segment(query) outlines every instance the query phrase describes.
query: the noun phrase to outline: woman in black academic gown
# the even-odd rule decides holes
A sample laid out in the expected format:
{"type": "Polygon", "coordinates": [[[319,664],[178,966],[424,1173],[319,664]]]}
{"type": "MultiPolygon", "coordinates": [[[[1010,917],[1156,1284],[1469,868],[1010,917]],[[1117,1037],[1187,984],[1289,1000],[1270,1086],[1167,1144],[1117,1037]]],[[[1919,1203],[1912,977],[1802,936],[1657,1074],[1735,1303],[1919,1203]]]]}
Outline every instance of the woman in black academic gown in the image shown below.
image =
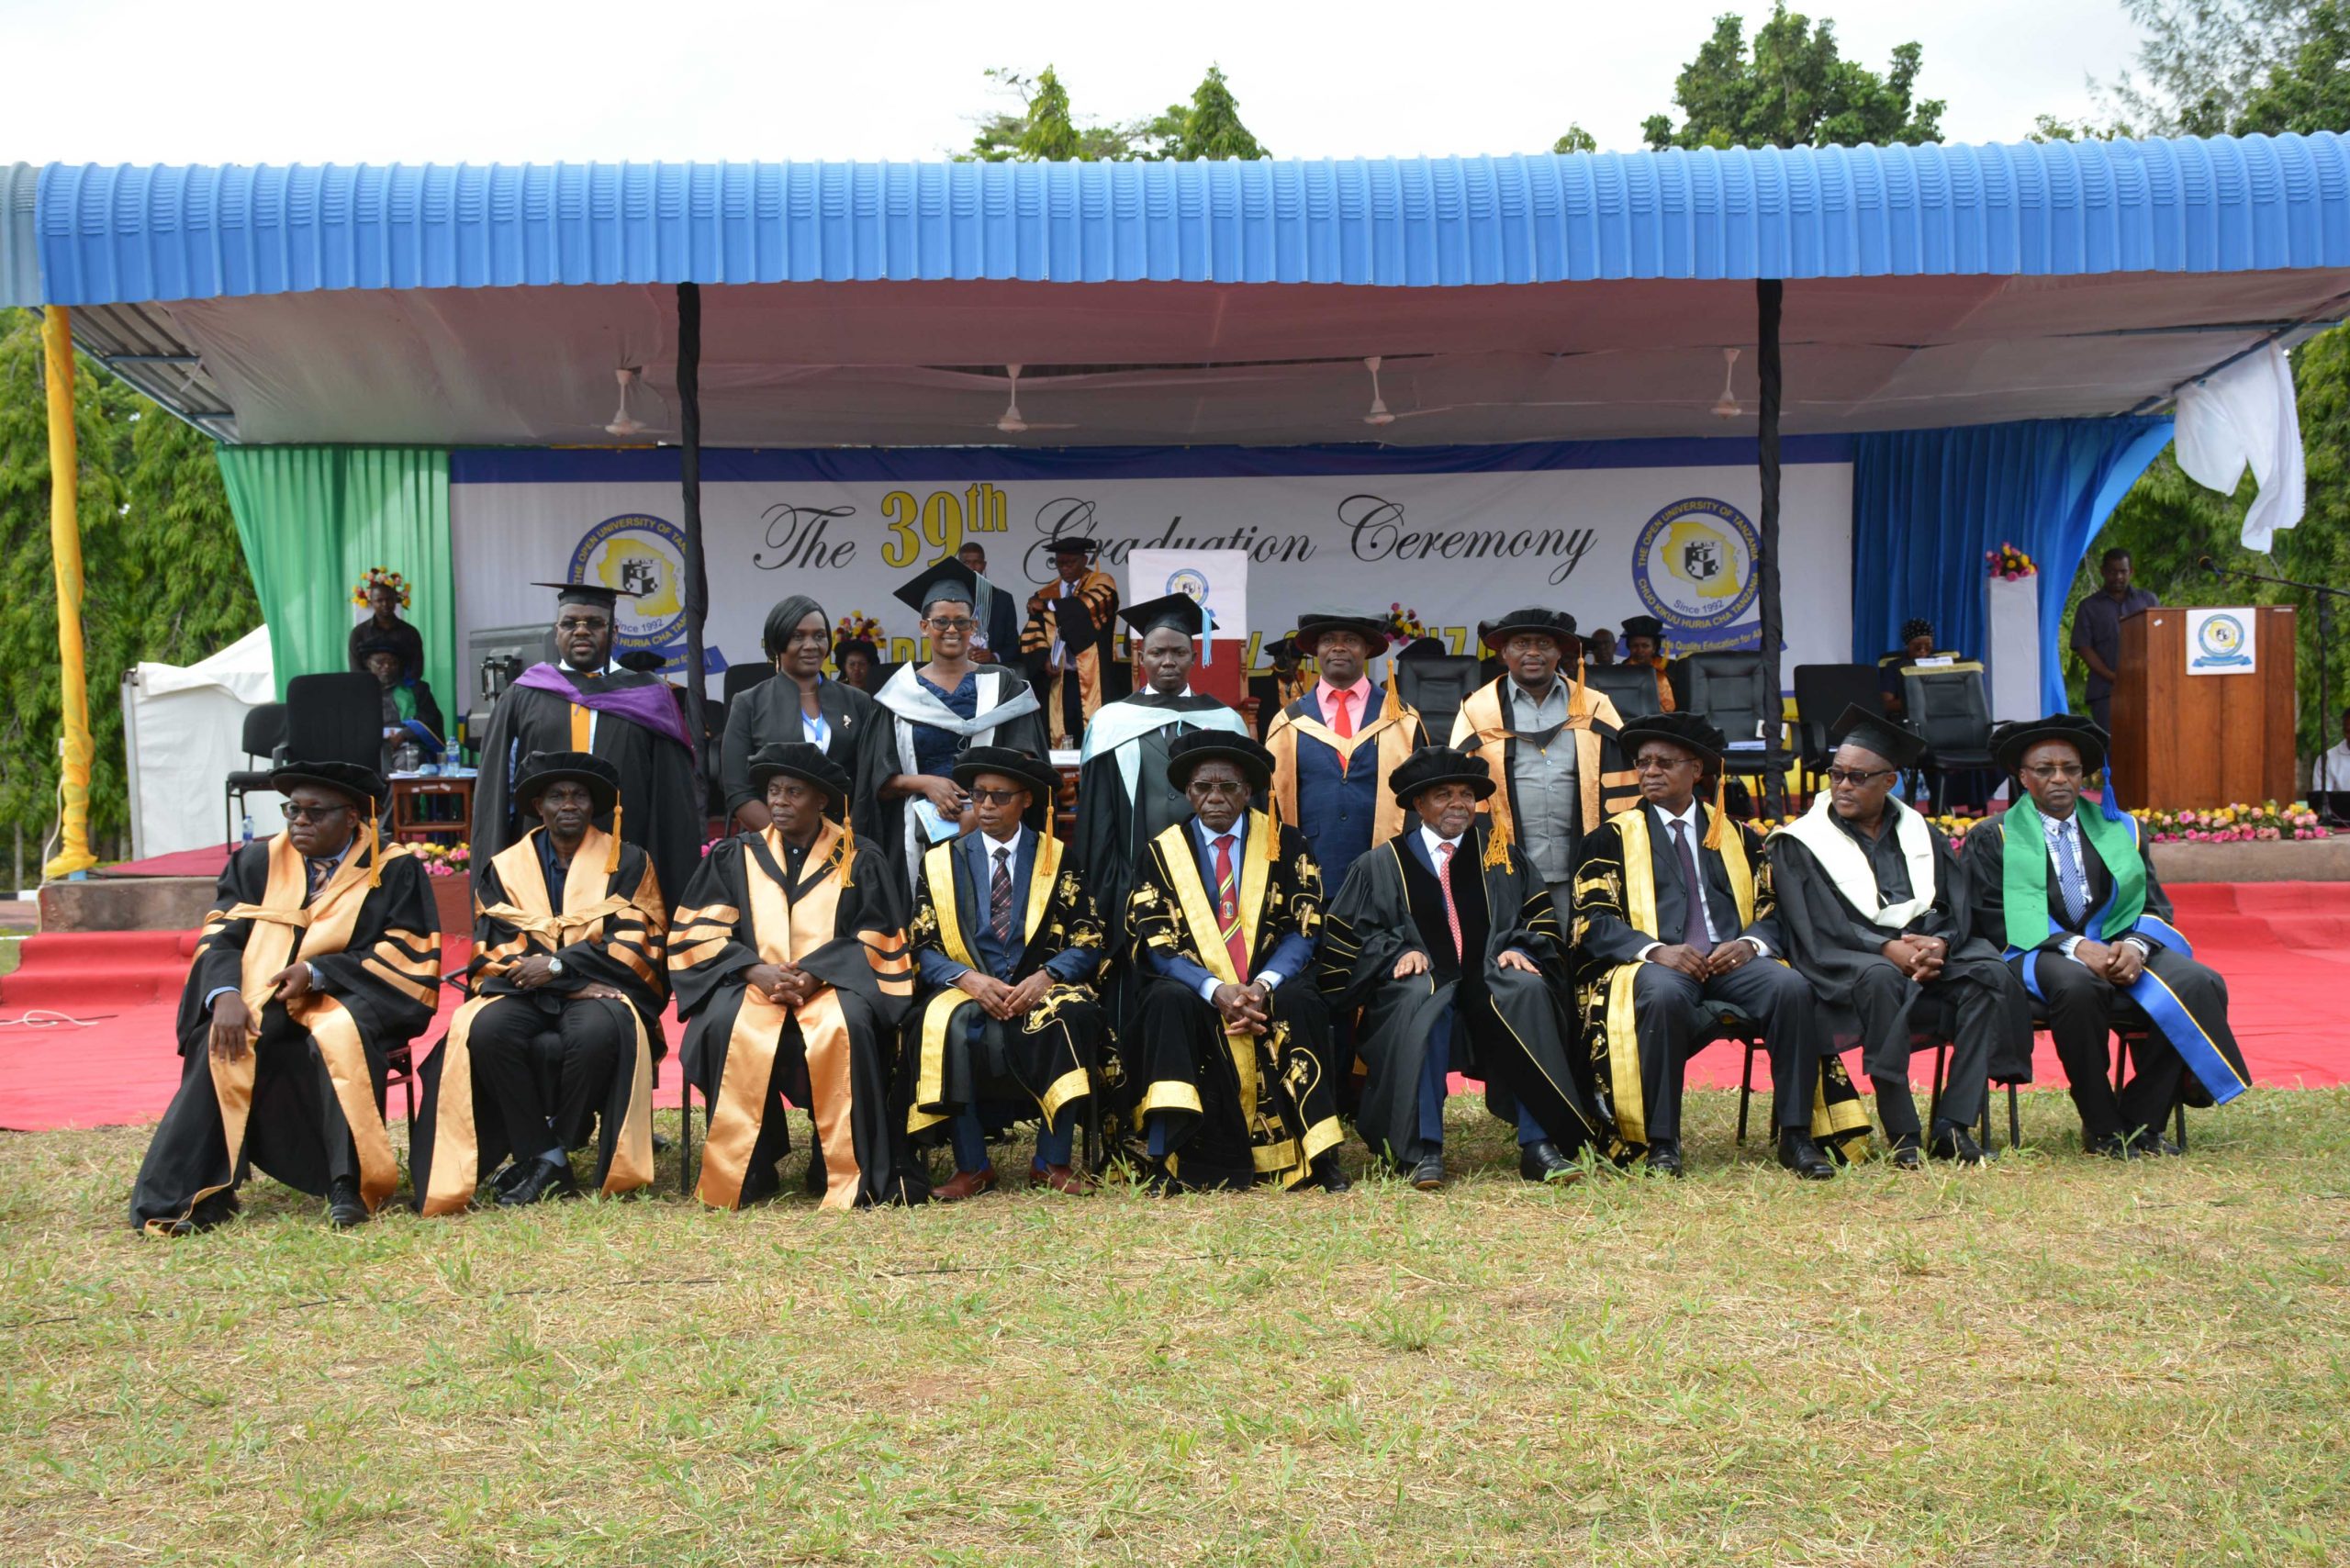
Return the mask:
{"type": "MultiPolygon", "coordinates": [[[[774,744],[802,741],[817,745],[855,780],[859,744],[875,722],[877,704],[866,692],[823,675],[823,665],[832,649],[831,626],[824,610],[810,597],[795,595],[782,599],[768,612],[762,641],[778,676],[737,695],[730,704],[721,759],[721,778],[729,826],[735,831],[762,832],[769,823],[763,795],[750,783],[750,760],[760,749],[774,744]]],[[[868,820],[855,821],[856,831],[869,837],[875,829],[868,820]]]]}

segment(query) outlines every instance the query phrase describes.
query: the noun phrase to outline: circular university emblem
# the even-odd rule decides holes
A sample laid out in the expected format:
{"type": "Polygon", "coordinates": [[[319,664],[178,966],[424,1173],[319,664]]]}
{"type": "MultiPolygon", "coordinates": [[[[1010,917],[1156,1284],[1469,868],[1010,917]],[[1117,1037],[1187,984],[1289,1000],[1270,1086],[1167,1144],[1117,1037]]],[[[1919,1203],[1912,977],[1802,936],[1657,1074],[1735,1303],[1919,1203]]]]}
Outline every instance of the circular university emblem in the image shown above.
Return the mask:
{"type": "Polygon", "coordinates": [[[2246,640],[2246,630],[2235,616],[2225,613],[2213,613],[2203,619],[2198,633],[2199,647],[2206,661],[2216,664],[2231,664],[2243,662],[2242,649],[2246,640]]]}
{"type": "Polygon", "coordinates": [[[616,606],[615,645],[621,649],[670,652],[682,632],[684,540],[681,530],[666,520],[647,514],[621,514],[597,523],[583,535],[571,559],[570,580],[612,588],[625,595],[616,606]]]}
{"type": "Polygon", "coordinates": [[[1633,551],[1632,574],[1635,588],[1650,612],[1684,631],[1709,630],[1732,624],[1754,605],[1759,585],[1756,565],[1760,541],[1752,523],[1735,506],[1711,498],[1690,498],[1670,504],[1650,518],[1638,533],[1633,551]]]}
{"type": "Polygon", "coordinates": [[[1186,567],[1176,570],[1169,576],[1163,591],[1168,594],[1181,593],[1198,602],[1205,602],[1209,592],[1209,584],[1204,575],[1196,569],[1186,567]]]}

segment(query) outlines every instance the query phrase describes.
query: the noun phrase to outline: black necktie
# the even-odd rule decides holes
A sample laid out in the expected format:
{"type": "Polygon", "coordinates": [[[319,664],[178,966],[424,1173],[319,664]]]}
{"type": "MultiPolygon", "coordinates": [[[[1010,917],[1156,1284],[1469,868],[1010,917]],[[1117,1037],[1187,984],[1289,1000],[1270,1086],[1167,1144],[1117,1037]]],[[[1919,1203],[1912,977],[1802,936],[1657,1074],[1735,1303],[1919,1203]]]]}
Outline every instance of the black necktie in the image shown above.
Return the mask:
{"type": "Polygon", "coordinates": [[[1686,897],[1686,905],[1682,943],[1703,952],[1710,952],[1712,945],[1708,936],[1704,904],[1704,890],[1684,821],[1675,820],[1672,824],[1675,847],[1680,861],[1686,897]]]}
{"type": "Polygon", "coordinates": [[[992,878],[990,903],[993,932],[999,942],[1009,942],[1013,932],[1013,892],[1009,869],[1011,849],[998,846],[994,853],[995,861],[992,878]]]}

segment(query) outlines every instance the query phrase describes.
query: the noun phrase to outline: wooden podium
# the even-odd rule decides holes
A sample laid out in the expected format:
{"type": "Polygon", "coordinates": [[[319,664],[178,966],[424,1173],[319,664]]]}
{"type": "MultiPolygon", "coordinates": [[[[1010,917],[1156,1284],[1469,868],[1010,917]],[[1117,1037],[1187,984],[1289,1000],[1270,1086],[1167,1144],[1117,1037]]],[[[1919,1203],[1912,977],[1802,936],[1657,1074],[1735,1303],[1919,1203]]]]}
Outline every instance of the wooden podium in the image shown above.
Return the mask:
{"type": "Polygon", "coordinates": [[[2121,677],[2112,696],[2113,760],[2121,802],[2128,807],[2175,810],[2294,799],[2296,785],[2295,618],[2292,606],[2254,607],[2255,670],[2246,674],[2204,675],[2188,673],[2187,609],[2165,606],[2148,610],[2121,622],[2121,677]]]}

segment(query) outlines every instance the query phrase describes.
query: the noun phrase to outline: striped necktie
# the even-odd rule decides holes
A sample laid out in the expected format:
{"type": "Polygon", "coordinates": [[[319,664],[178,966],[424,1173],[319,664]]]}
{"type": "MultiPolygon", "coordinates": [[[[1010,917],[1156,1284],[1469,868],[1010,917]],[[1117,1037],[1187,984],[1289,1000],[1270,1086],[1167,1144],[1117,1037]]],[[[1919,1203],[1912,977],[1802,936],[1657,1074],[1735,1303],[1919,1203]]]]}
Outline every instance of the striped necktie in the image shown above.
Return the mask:
{"type": "Polygon", "coordinates": [[[2085,872],[2076,842],[2077,824],[2074,819],[2068,818],[2053,823],[2059,870],[2060,890],[2069,924],[2077,927],[2083,919],[2087,907],[2087,891],[2085,872]]]}
{"type": "Polygon", "coordinates": [[[1226,834],[1214,840],[1216,853],[1217,915],[1220,929],[1237,983],[1246,984],[1248,979],[1248,960],[1239,913],[1237,879],[1233,853],[1236,836],[1226,834]]]}
{"type": "Polygon", "coordinates": [[[1457,845],[1448,842],[1438,845],[1441,858],[1438,863],[1438,879],[1456,961],[1463,958],[1463,937],[1461,925],[1454,898],[1450,871],[1457,845]]]}
{"type": "Polygon", "coordinates": [[[999,846],[994,850],[994,868],[991,881],[990,910],[993,933],[1000,942],[1009,941],[1013,932],[1013,891],[1009,868],[1011,849],[999,846]]]}

